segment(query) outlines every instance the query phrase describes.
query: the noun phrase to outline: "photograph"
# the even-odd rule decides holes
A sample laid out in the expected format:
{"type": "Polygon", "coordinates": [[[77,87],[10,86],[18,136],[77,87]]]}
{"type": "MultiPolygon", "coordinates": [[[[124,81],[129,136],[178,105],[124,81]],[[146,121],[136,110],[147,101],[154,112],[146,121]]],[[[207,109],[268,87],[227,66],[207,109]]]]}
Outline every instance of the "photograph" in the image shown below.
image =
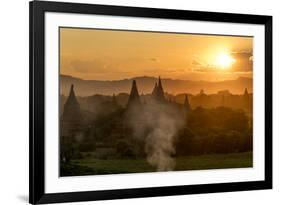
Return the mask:
{"type": "Polygon", "coordinates": [[[245,12],[233,13],[227,11],[174,9],[157,7],[145,7],[40,1],[31,1],[29,5],[29,101],[29,203],[34,204],[105,200],[199,194],[240,191],[273,189],[272,116],[272,16],[245,12]]]}
{"type": "Polygon", "coordinates": [[[253,63],[255,59],[253,55],[253,36],[225,35],[217,35],[205,33],[185,33],[150,31],[144,31],[73,27],[59,27],[59,35],[59,173],[60,177],[96,175],[189,171],[194,170],[231,169],[253,168],[253,63]]]}

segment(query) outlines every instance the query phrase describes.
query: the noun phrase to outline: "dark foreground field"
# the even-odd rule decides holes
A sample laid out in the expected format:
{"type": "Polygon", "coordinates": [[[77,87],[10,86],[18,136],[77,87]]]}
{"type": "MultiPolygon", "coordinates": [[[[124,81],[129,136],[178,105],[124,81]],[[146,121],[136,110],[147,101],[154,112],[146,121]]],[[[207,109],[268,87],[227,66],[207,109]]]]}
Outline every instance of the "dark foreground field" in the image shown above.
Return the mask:
{"type": "MultiPolygon", "coordinates": [[[[75,160],[71,161],[71,163],[61,165],[61,176],[77,176],[86,175],[109,174],[132,173],[150,172],[154,172],[155,168],[148,164],[145,159],[98,159],[94,157],[91,153],[87,153],[83,159],[75,160]]],[[[252,152],[244,152],[246,153],[223,154],[204,155],[196,156],[191,156],[179,157],[175,159],[176,163],[175,171],[184,170],[198,170],[211,169],[234,168],[240,168],[251,167],[253,166],[252,157],[252,152]]]]}

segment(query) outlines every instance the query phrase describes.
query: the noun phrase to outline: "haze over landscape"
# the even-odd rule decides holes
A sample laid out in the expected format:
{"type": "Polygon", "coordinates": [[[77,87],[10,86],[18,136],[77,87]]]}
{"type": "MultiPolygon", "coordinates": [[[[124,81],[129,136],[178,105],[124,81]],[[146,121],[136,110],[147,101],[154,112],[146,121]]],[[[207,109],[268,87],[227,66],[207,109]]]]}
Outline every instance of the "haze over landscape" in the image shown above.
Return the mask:
{"type": "MultiPolygon", "coordinates": [[[[132,80],[136,80],[140,94],[146,94],[151,93],[156,81],[157,81],[157,77],[149,77],[145,76],[128,79],[107,81],[95,80],[85,80],[77,78],[71,76],[61,75],[60,78],[60,91],[62,95],[68,95],[71,84],[75,85],[77,94],[80,96],[88,96],[96,94],[111,95],[121,93],[128,93],[130,92],[132,80]]],[[[188,93],[191,94],[198,94],[202,88],[206,94],[213,94],[219,91],[224,90],[228,90],[234,94],[243,94],[245,88],[247,88],[249,92],[252,92],[252,78],[240,77],[238,79],[212,82],[208,81],[176,80],[167,78],[162,79],[163,85],[167,93],[174,94],[188,93]]]]}

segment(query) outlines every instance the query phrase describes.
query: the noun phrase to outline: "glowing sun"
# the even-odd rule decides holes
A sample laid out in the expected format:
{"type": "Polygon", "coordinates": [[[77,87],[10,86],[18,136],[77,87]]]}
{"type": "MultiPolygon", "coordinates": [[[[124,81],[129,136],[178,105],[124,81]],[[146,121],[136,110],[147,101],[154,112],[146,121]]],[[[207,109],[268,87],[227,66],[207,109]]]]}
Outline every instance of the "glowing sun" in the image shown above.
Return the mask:
{"type": "Polygon", "coordinates": [[[215,64],[221,68],[224,69],[231,67],[231,66],[235,61],[235,60],[230,54],[224,53],[222,53],[218,55],[216,59],[215,64]]]}

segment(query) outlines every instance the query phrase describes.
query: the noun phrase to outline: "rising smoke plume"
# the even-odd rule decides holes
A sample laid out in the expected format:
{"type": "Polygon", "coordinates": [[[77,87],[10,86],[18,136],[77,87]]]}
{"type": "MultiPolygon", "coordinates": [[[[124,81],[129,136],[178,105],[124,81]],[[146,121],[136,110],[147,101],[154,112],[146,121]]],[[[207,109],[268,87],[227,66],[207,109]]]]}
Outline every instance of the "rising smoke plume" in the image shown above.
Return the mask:
{"type": "Polygon", "coordinates": [[[169,171],[174,169],[175,165],[175,161],[172,156],[175,154],[174,139],[179,129],[183,127],[184,121],[183,114],[177,105],[166,102],[161,103],[153,101],[148,104],[143,105],[134,107],[128,110],[127,117],[127,122],[131,127],[133,131],[133,137],[144,143],[144,149],[146,156],[147,162],[157,169],[157,171],[169,171]]]}

